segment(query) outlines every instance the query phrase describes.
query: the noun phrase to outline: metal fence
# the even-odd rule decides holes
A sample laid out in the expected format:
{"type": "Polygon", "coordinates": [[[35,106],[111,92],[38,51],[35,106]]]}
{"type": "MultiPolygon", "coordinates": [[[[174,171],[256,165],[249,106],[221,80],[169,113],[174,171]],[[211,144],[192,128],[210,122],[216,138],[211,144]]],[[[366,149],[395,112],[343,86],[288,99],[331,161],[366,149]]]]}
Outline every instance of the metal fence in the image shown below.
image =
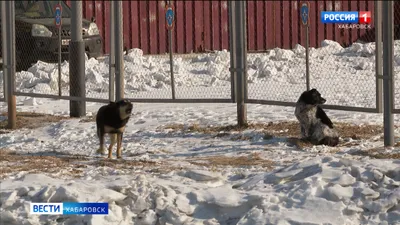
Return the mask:
{"type": "MultiPolygon", "coordinates": [[[[126,80],[125,89],[125,97],[134,102],[232,102],[231,75],[229,71],[231,54],[227,51],[212,52],[204,54],[173,54],[183,47],[188,35],[195,38],[194,31],[188,33],[186,27],[190,27],[197,17],[196,13],[185,13],[184,19],[178,19],[177,15],[173,15],[170,21],[167,16],[161,15],[155,16],[150,12],[147,18],[141,18],[141,27],[145,27],[152,32],[159,29],[160,21],[164,21],[165,25],[162,32],[160,30],[158,42],[149,43],[140,39],[143,46],[147,48],[157,47],[158,43],[167,41],[165,47],[169,50],[169,54],[161,55],[143,55],[142,49],[132,49],[127,51],[125,58],[125,68],[124,75],[126,80]]],[[[182,16],[182,2],[175,6],[171,1],[164,1],[160,2],[149,2],[148,10],[156,12],[156,7],[158,3],[165,8],[163,12],[168,12],[168,8],[172,12],[178,12],[182,16]]],[[[208,26],[208,30],[203,26],[203,32],[212,33],[212,27],[208,26]]],[[[146,3],[140,5],[146,8],[146,3]]]]}
{"type": "Polygon", "coordinates": [[[4,97],[5,91],[5,76],[3,75],[3,71],[0,71],[0,101],[5,101],[5,95],[4,97]]]}
{"type": "MultiPolygon", "coordinates": [[[[122,72],[115,71],[118,61],[115,57],[121,51],[115,48],[117,41],[121,36],[113,27],[116,18],[111,15],[119,10],[112,6],[113,2],[108,2],[110,5],[109,15],[103,15],[109,18],[111,30],[107,34],[114,52],[104,57],[85,59],[85,97],[74,95],[69,87],[79,85],[70,82],[69,45],[68,40],[71,29],[70,23],[61,24],[61,30],[36,25],[28,32],[24,32],[23,25],[15,19],[17,72],[15,78],[15,95],[20,96],[28,96],[99,102],[107,102],[117,90],[110,90],[111,84],[120,76],[125,85],[114,88],[123,88],[124,97],[134,102],[235,102],[234,72],[230,71],[232,51],[218,51],[201,54],[172,55],[172,74],[170,55],[144,55],[142,49],[124,49],[122,72]],[[57,52],[61,49],[62,59],[59,70],[57,52]],[[61,34],[61,48],[58,44],[58,34],[61,34]],[[47,36],[52,41],[44,41],[47,36]]],[[[306,68],[306,48],[298,43],[288,49],[274,48],[262,53],[247,53],[247,76],[245,88],[245,103],[254,103],[293,106],[301,92],[306,90],[306,84],[316,88],[328,99],[327,108],[353,111],[382,112],[382,71],[375,71],[382,66],[380,45],[372,43],[354,43],[345,47],[333,41],[323,40],[318,48],[309,48],[309,77],[306,68]]],[[[186,41],[185,35],[177,35],[178,29],[186,26],[187,21],[195,20],[196,13],[187,13],[184,20],[175,18],[171,32],[166,29],[159,38],[169,40],[166,47],[175,53],[177,44],[186,41]]],[[[362,36],[366,39],[375,39],[379,40],[379,36],[371,37],[379,32],[380,26],[372,27],[375,32],[365,29],[349,29],[341,28],[337,25],[319,25],[317,30],[328,36],[335,36],[345,33],[362,36]]],[[[264,15],[278,21],[285,15],[269,15],[267,9],[256,9],[254,1],[247,10],[247,23],[251,23],[249,13],[256,12],[255,18],[265,21],[264,15]]],[[[25,17],[35,17],[35,10],[28,10],[29,5],[23,1],[15,1],[15,17],[22,13],[30,12],[25,17]]],[[[399,43],[395,42],[394,51],[395,82],[399,83],[400,53],[399,43]]],[[[150,14],[141,22],[149,29],[159,30],[159,24],[150,23],[154,16],[150,14]]],[[[306,37],[306,26],[299,25],[296,36],[303,44],[306,37]]],[[[246,45],[269,41],[258,39],[270,37],[265,35],[247,35],[256,40],[247,40],[246,45]]],[[[400,89],[396,88],[395,112],[400,113],[400,89]]],[[[291,19],[301,20],[299,10],[291,7],[291,19]]],[[[374,12],[373,23],[380,17],[379,10],[371,10],[369,2],[365,9],[374,12]]],[[[314,13],[315,19],[309,19],[310,27],[315,27],[319,20],[318,13],[314,13]]],[[[63,2],[63,17],[73,14],[63,2]]],[[[89,38],[88,27],[82,27],[82,39],[89,38]]],[[[233,37],[232,27],[234,23],[230,22],[228,28],[230,45],[233,37]]],[[[50,1],[51,7],[39,6],[39,10],[53,8],[57,2],[50,1]]],[[[123,10],[118,15],[120,19],[125,16],[123,10]]],[[[158,19],[163,18],[167,22],[164,15],[157,15],[158,19]]],[[[231,22],[233,14],[228,12],[228,16],[231,22]]],[[[323,5],[323,9],[329,10],[329,5],[323,5]]],[[[53,12],[49,12],[49,17],[53,17],[53,12]]],[[[395,34],[400,28],[395,27],[395,34]]],[[[85,49],[90,57],[89,49],[85,49]]],[[[288,40],[293,40],[290,35],[288,40]]],[[[170,2],[166,1],[165,6],[170,2]]],[[[288,38],[277,35],[281,38],[288,38]]]]}
{"type": "MultiPolygon", "coordinates": [[[[395,39],[397,39],[394,43],[394,57],[393,61],[394,69],[394,99],[394,112],[400,114],[400,24],[395,23],[394,28],[394,35],[395,39]]],[[[400,4],[398,1],[394,8],[394,12],[399,12],[400,10],[400,4]]],[[[395,13],[394,16],[394,20],[396,21],[400,21],[400,13],[395,13]]]]}
{"type": "MultiPolygon", "coordinates": [[[[285,39],[289,46],[293,38],[305,44],[296,43],[292,49],[273,48],[266,53],[248,54],[249,69],[247,74],[248,78],[248,94],[246,102],[252,103],[286,105],[292,106],[303,91],[307,89],[307,83],[312,88],[317,88],[328,100],[326,108],[367,112],[381,112],[382,81],[376,75],[383,74],[375,69],[377,64],[383,66],[380,61],[381,57],[375,57],[376,52],[375,43],[369,43],[355,42],[346,47],[334,41],[328,40],[323,40],[313,46],[322,46],[318,48],[306,48],[316,38],[307,38],[307,33],[320,33],[316,36],[334,37],[338,35],[349,36],[361,36],[365,39],[372,40],[378,38],[383,39],[377,36],[381,27],[373,24],[369,27],[359,27],[349,28],[343,25],[333,24],[322,24],[319,15],[321,11],[341,11],[340,7],[326,5],[323,1],[309,3],[310,10],[315,12],[311,13],[307,23],[299,25],[298,29],[291,29],[296,34],[290,34],[283,37],[277,32],[280,39],[285,39]],[[309,63],[307,72],[307,54],[309,63]]],[[[290,18],[294,21],[301,21],[300,5],[288,15],[271,15],[263,14],[262,8],[255,9],[255,3],[248,8],[247,13],[259,12],[256,19],[264,22],[267,15],[270,20],[279,21],[284,17],[282,25],[290,26],[290,18]]],[[[367,9],[372,11],[375,24],[382,15],[373,9],[367,9]]],[[[248,40],[248,44],[260,42],[258,39],[248,40]]],[[[382,45],[378,45],[378,52],[382,50],[382,45]]],[[[367,8],[358,8],[362,11],[367,8]]],[[[264,11],[269,10],[265,7],[264,11]]]]}
{"type": "MultiPolygon", "coordinates": [[[[83,63],[85,66],[84,82],[85,88],[80,88],[86,90],[84,98],[78,92],[74,93],[75,87],[79,86],[76,80],[70,78],[70,69],[75,67],[70,65],[69,60],[70,43],[73,38],[70,33],[73,28],[73,19],[64,21],[59,28],[52,26],[47,26],[31,23],[29,29],[26,20],[30,19],[41,18],[48,24],[54,24],[54,10],[58,3],[61,5],[62,11],[61,17],[66,17],[73,18],[74,11],[70,8],[62,1],[37,1],[33,2],[23,1],[14,1],[15,29],[15,65],[16,73],[14,79],[14,95],[19,96],[73,100],[99,102],[108,102],[108,75],[98,71],[107,66],[103,61],[95,62],[87,57],[91,52],[86,51],[86,57],[83,63]]],[[[93,39],[88,32],[88,27],[82,27],[82,38],[89,38],[93,39]]],[[[85,46],[87,51],[92,46],[85,46]]]]}

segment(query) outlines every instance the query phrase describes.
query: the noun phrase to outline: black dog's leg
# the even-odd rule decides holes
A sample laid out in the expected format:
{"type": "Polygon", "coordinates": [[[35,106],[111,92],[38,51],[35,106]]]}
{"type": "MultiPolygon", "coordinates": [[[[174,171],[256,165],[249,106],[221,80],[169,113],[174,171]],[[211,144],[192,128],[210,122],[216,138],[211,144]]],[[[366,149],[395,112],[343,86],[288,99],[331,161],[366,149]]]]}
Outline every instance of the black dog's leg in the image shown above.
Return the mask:
{"type": "Polygon", "coordinates": [[[323,109],[319,106],[317,108],[316,117],[320,119],[322,123],[326,125],[330,128],[332,129],[333,128],[333,124],[332,122],[323,109]]]}
{"type": "Polygon", "coordinates": [[[117,141],[117,134],[113,133],[108,134],[110,135],[110,145],[108,149],[108,158],[111,159],[112,157],[112,150],[114,145],[117,141]]]}
{"type": "Polygon", "coordinates": [[[320,145],[324,145],[332,147],[336,147],[334,146],[338,145],[339,141],[339,138],[337,137],[326,137],[322,139],[318,144],[320,145]]]}
{"type": "Polygon", "coordinates": [[[300,126],[301,130],[301,138],[303,139],[307,137],[306,130],[303,125],[300,126]]]}
{"type": "Polygon", "coordinates": [[[122,143],[123,133],[121,132],[122,133],[118,133],[117,136],[117,158],[122,158],[122,149],[121,151],[122,143]]]}
{"type": "Polygon", "coordinates": [[[96,153],[105,154],[104,142],[104,138],[105,132],[104,134],[104,129],[100,128],[97,129],[97,133],[99,140],[100,144],[100,148],[96,151],[98,152],[96,153]]]}

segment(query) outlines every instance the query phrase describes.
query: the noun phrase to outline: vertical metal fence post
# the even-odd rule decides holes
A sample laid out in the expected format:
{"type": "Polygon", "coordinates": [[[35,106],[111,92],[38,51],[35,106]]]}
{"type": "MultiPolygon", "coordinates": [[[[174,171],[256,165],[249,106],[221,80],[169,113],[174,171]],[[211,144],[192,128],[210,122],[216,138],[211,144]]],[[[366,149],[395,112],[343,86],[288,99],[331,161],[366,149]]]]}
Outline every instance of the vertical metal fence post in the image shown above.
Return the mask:
{"type": "MultiPolygon", "coordinates": [[[[171,85],[171,89],[172,99],[175,99],[175,87],[174,70],[173,51],[173,34],[172,30],[174,21],[173,19],[172,22],[171,27],[168,27],[168,36],[169,50],[170,68],[171,85]]],[[[172,1],[168,0],[167,3],[170,7],[171,6],[171,2],[172,1]]],[[[166,22],[168,25],[168,18],[166,22]]]]}
{"type": "MultiPolygon", "coordinates": [[[[8,24],[7,23],[8,19],[7,15],[8,11],[7,9],[8,5],[5,1],[0,1],[1,7],[1,19],[2,25],[1,23],[2,33],[2,46],[9,46],[8,42],[7,44],[8,38],[8,32],[7,28],[8,24]]],[[[8,65],[9,61],[7,56],[8,56],[7,48],[2,47],[2,51],[3,69],[3,89],[5,101],[8,101],[8,93],[7,89],[8,77],[8,65]]]]}
{"type": "Polygon", "coordinates": [[[393,15],[393,1],[384,1],[382,7],[382,14],[386,16],[383,17],[383,74],[384,83],[383,85],[384,97],[384,146],[394,146],[394,135],[393,108],[394,104],[393,85],[393,74],[394,70],[393,65],[394,45],[393,22],[394,24],[393,15]]]}
{"type": "MultiPolygon", "coordinates": [[[[61,35],[62,29],[61,25],[62,26],[61,24],[58,28],[58,95],[61,96],[62,96],[62,88],[61,83],[62,79],[61,78],[62,74],[61,71],[62,53],[61,48],[62,50],[62,40],[61,35]]],[[[61,1],[59,0],[58,3],[61,7],[61,1]]],[[[61,11],[61,15],[60,16],[62,21],[62,9],[61,11]]],[[[60,23],[62,24],[62,22],[60,23]]]]}
{"type": "Polygon", "coordinates": [[[16,42],[15,41],[15,12],[14,1],[7,1],[5,5],[6,10],[5,14],[6,20],[6,34],[7,32],[6,39],[6,46],[10,46],[6,51],[6,61],[3,66],[7,71],[7,73],[3,75],[7,76],[7,82],[6,86],[7,90],[8,114],[7,113],[8,119],[8,124],[7,129],[16,129],[16,98],[14,94],[15,86],[15,71],[16,73],[15,65],[16,67],[15,46],[16,42]]]}
{"type": "Polygon", "coordinates": [[[307,22],[306,29],[306,48],[305,46],[306,52],[306,89],[307,91],[310,90],[310,73],[309,64],[310,66],[309,59],[309,25],[307,22]]]}
{"type": "Polygon", "coordinates": [[[382,113],[383,111],[383,92],[382,88],[383,84],[382,79],[383,72],[382,61],[382,2],[380,1],[375,1],[374,4],[375,11],[374,14],[375,38],[375,57],[376,79],[376,108],[378,113],[382,113]]]}
{"type": "Polygon", "coordinates": [[[237,94],[236,87],[236,79],[237,79],[235,71],[231,69],[237,68],[236,67],[236,54],[235,47],[236,45],[234,35],[234,31],[236,30],[234,18],[235,6],[235,1],[228,1],[228,15],[229,19],[228,23],[229,27],[229,38],[230,46],[229,44],[230,54],[230,62],[231,82],[231,98],[233,103],[237,103],[236,96],[236,92],[237,94]]]}
{"type": "Polygon", "coordinates": [[[245,102],[247,95],[246,90],[247,92],[247,59],[246,24],[246,1],[236,1],[234,5],[235,5],[235,18],[236,27],[235,31],[236,63],[237,85],[237,104],[238,126],[241,127],[247,125],[247,108],[245,102]]]}
{"type": "Polygon", "coordinates": [[[116,101],[118,101],[124,98],[124,66],[123,43],[123,16],[122,1],[115,1],[115,26],[115,63],[116,67],[115,72],[115,77],[116,101]]]}
{"type": "Polygon", "coordinates": [[[110,44],[109,65],[109,101],[115,101],[115,18],[115,5],[113,1],[111,1],[110,3],[109,1],[110,7],[110,31],[108,35],[109,35],[110,40],[110,44]]]}
{"type": "MultiPolygon", "coordinates": [[[[71,27],[71,42],[69,48],[69,56],[70,90],[70,96],[74,96],[82,98],[85,98],[86,93],[85,86],[85,45],[82,38],[82,1],[71,1],[72,10],[71,27]]],[[[70,117],[81,117],[86,115],[86,102],[83,100],[76,101],[70,100],[70,117]]]]}

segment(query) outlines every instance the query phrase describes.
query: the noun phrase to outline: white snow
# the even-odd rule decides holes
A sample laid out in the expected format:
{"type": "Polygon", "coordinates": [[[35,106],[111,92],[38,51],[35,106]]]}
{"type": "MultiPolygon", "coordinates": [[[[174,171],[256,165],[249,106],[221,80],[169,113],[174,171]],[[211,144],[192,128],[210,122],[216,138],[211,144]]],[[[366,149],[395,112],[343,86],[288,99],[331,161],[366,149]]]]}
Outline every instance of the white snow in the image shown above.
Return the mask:
{"type": "MultiPolygon", "coordinates": [[[[236,104],[135,104],[133,115],[124,134],[123,151],[124,160],[107,161],[95,153],[98,146],[95,123],[71,119],[48,124],[36,129],[21,129],[6,133],[0,132],[0,151],[7,149],[22,154],[64,157],[71,156],[86,158],[64,167],[55,168],[57,172],[9,172],[0,182],[0,212],[1,224],[66,224],[134,224],[145,225],[168,224],[204,225],[307,224],[400,224],[400,159],[376,159],[352,153],[384,146],[381,135],[363,140],[343,140],[353,145],[336,147],[316,146],[297,149],[284,138],[263,139],[262,130],[250,129],[241,132],[229,131],[227,135],[218,136],[190,131],[184,133],[160,128],[170,124],[226,126],[236,124],[236,104]],[[37,216],[29,214],[29,202],[60,202],[64,201],[93,202],[109,202],[110,215],[37,216]],[[256,161],[256,157],[273,161],[270,169],[257,165],[236,167],[205,164],[205,157],[213,158],[222,157],[243,157],[256,161]],[[71,176],[73,170],[80,170],[80,177],[71,176]]],[[[330,104],[375,107],[374,43],[358,44],[343,49],[337,42],[325,40],[319,49],[310,48],[311,64],[311,86],[318,88],[330,104]]],[[[298,44],[293,50],[273,49],[266,53],[248,54],[249,98],[294,101],[305,88],[305,49],[298,44]]],[[[181,98],[230,98],[229,51],[220,52],[187,56],[175,56],[174,66],[177,94],[181,98]]],[[[131,49],[125,57],[126,97],[170,98],[169,58],[165,56],[144,56],[140,49],[131,49]]],[[[16,85],[19,91],[57,94],[58,71],[54,64],[39,62],[28,70],[17,74],[16,85]]],[[[89,97],[108,98],[108,58],[99,60],[86,59],[86,90],[89,97]]],[[[249,104],[248,109],[248,120],[257,124],[282,121],[295,121],[294,108],[249,104]]],[[[38,112],[59,115],[68,115],[69,101],[17,97],[17,111],[38,112]]],[[[334,122],[346,122],[361,125],[383,123],[383,114],[326,110],[334,122]]],[[[400,42],[395,42],[395,82],[400,83],[400,42]]],[[[62,85],[64,94],[68,95],[68,62],[62,62],[62,85]]],[[[95,114],[101,104],[87,103],[88,116],[95,114]]],[[[400,154],[400,147],[381,149],[386,153],[400,154]]],[[[400,109],[400,92],[396,88],[396,104],[400,109]]],[[[396,141],[399,142],[400,129],[395,127],[396,141]]],[[[400,125],[400,116],[395,114],[395,124],[400,125]]],[[[6,103],[0,103],[2,111],[7,111],[6,103]]],[[[1,159],[1,166],[11,165],[1,159]]]]}

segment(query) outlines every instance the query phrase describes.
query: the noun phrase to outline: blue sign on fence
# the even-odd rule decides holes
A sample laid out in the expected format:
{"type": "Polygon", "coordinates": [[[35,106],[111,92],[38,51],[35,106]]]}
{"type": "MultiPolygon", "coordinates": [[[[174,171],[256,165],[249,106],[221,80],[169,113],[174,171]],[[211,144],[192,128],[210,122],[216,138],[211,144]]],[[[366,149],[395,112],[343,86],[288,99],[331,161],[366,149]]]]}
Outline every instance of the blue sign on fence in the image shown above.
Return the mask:
{"type": "Polygon", "coordinates": [[[55,25],[57,28],[61,26],[62,22],[61,16],[62,14],[62,10],[61,5],[57,4],[55,7],[55,25]]]}
{"type": "Polygon", "coordinates": [[[307,25],[308,24],[309,14],[309,4],[307,3],[302,3],[300,11],[300,13],[303,25],[307,25]]]}
{"type": "Polygon", "coordinates": [[[167,29],[173,29],[174,25],[174,10],[172,5],[167,5],[166,8],[166,25],[167,29]]]}

